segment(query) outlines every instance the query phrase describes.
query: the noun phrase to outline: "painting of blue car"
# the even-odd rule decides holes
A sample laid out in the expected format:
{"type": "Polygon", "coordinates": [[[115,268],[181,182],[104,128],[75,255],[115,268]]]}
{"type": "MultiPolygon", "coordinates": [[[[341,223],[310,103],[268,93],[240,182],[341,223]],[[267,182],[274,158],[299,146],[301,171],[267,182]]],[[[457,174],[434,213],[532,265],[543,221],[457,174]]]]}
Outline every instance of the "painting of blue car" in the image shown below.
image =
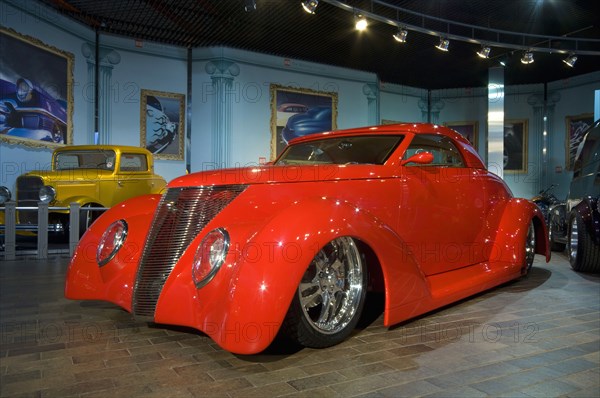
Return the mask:
{"type": "Polygon", "coordinates": [[[0,78],[0,134],[10,136],[33,140],[50,142],[60,144],[66,144],[67,128],[67,105],[65,101],[55,99],[46,91],[34,82],[21,77],[17,79],[14,83],[0,78]]]}
{"type": "Polygon", "coordinates": [[[332,129],[332,111],[331,107],[315,107],[313,108],[309,108],[305,113],[301,113],[290,117],[285,127],[282,131],[282,137],[286,143],[295,138],[318,132],[327,131],[332,129]]]}

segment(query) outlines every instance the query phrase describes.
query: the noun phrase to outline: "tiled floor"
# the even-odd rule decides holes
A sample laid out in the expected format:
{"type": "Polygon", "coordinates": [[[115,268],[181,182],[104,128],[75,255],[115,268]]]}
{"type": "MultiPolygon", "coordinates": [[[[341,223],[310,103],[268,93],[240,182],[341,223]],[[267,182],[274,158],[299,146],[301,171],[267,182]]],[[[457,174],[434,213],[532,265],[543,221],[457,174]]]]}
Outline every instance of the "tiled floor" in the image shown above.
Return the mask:
{"type": "Polygon", "coordinates": [[[65,397],[152,396],[268,397],[272,396],[343,397],[354,396],[377,397],[421,396],[462,397],[494,396],[499,397],[548,397],[552,396],[591,397],[600,395],[600,277],[572,272],[563,255],[554,254],[552,263],[544,264],[538,258],[530,276],[391,329],[383,328],[380,305],[369,306],[370,320],[345,343],[329,349],[288,352],[281,347],[257,356],[238,356],[221,350],[210,339],[192,330],[154,326],[133,321],[129,314],[108,303],[68,301],[61,296],[67,259],[59,257],[46,261],[24,259],[0,262],[0,393],[2,397],[19,396],[65,397]]]}

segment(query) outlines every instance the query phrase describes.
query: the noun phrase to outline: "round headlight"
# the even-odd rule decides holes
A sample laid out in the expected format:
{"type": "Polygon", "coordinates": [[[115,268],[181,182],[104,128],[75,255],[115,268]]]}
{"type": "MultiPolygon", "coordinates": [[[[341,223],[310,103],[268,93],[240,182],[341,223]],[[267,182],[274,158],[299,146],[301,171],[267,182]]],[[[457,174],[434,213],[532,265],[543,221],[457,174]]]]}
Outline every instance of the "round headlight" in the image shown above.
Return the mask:
{"type": "Polygon", "coordinates": [[[100,240],[97,251],[96,257],[98,265],[101,267],[103,266],[113,259],[116,254],[123,245],[126,238],[128,229],[127,224],[124,220],[119,220],[112,223],[103,234],[100,240]]]}
{"type": "Polygon", "coordinates": [[[16,95],[19,100],[19,101],[24,102],[30,100],[33,86],[30,81],[21,78],[17,80],[16,95]]]}
{"type": "Polygon", "coordinates": [[[229,248],[230,243],[229,234],[221,227],[210,232],[205,236],[197,250],[192,265],[192,277],[197,288],[200,288],[208,283],[216,274],[224,262],[229,248]]]}
{"type": "Polygon", "coordinates": [[[44,187],[40,188],[39,195],[39,199],[44,203],[49,203],[53,201],[55,199],[56,195],[56,190],[51,186],[42,186],[44,187]]]}
{"type": "Polygon", "coordinates": [[[4,186],[0,186],[0,204],[4,204],[5,203],[11,199],[11,193],[9,189],[8,188],[4,186]]]}

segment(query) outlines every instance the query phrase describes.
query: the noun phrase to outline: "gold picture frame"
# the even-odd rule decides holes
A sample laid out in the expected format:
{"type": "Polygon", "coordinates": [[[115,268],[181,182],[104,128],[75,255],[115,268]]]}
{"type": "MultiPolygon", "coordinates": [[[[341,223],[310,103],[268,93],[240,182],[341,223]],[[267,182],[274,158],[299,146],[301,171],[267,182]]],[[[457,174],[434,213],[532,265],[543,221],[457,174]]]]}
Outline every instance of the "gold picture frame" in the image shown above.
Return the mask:
{"type": "Polygon", "coordinates": [[[521,173],[526,174],[528,171],[528,119],[512,119],[504,121],[504,173],[509,174],[514,174],[521,173]]]}
{"type": "Polygon", "coordinates": [[[185,95],[183,94],[152,90],[141,89],[140,112],[140,145],[153,153],[156,159],[173,160],[183,160],[184,148],[185,120],[184,116],[185,100],[185,95]]]}
{"type": "Polygon", "coordinates": [[[270,84],[270,96],[271,118],[270,124],[271,132],[271,160],[275,159],[281,152],[289,140],[298,136],[337,129],[337,114],[338,94],[334,92],[326,92],[303,88],[288,87],[276,84],[270,84]],[[287,129],[290,120],[298,126],[304,121],[309,121],[310,126],[304,125],[301,131],[297,129],[287,129]]]}
{"type": "Polygon", "coordinates": [[[574,116],[566,116],[565,119],[566,128],[565,151],[565,165],[567,170],[573,170],[573,166],[578,148],[583,138],[583,134],[594,122],[593,115],[591,112],[574,116]]]}
{"type": "Polygon", "coordinates": [[[52,148],[73,144],[73,78],[74,58],[73,54],[49,45],[36,38],[19,33],[12,29],[0,27],[0,60],[0,106],[3,110],[0,122],[0,141],[32,147],[43,147],[52,148]]]}
{"type": "Polygon", "coordinates": [[[478,150],[479,132],[479,125],[478,121],[455,121],[443,123],[444,125],[454,130],[466,138],[472,145],[476,151],[478,150]]]}

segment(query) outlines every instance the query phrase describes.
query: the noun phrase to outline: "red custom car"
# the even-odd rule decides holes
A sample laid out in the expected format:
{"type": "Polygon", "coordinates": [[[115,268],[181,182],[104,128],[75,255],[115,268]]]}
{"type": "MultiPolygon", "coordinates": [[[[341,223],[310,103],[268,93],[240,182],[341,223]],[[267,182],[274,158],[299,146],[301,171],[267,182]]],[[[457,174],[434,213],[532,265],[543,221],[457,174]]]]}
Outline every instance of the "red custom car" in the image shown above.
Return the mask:
{"type": "Polygon", "coordinates": [[[171,180],[164,195],[147,195],[128,200],[107,211],[85,232],[68,269],[65,292],[69,299],[105,300],[119,305],[137,317],[158,323],[189,326],[205,332],[224,349],[243,354],[257,353],[265,349],[279,332],[308,347],[325,347],[342,342],[353,330],[364,306],[367,289],[385,292],[384,323],[391,325],[527,274],[537,253],[550,257],[543,214],[528,200],[514,198],[502,179],[486,170],[479,156],[466,139],[448,128],[430,124],[399,124],[322,133],[295,139],[272,165],[196,173],[171,180]]]}

